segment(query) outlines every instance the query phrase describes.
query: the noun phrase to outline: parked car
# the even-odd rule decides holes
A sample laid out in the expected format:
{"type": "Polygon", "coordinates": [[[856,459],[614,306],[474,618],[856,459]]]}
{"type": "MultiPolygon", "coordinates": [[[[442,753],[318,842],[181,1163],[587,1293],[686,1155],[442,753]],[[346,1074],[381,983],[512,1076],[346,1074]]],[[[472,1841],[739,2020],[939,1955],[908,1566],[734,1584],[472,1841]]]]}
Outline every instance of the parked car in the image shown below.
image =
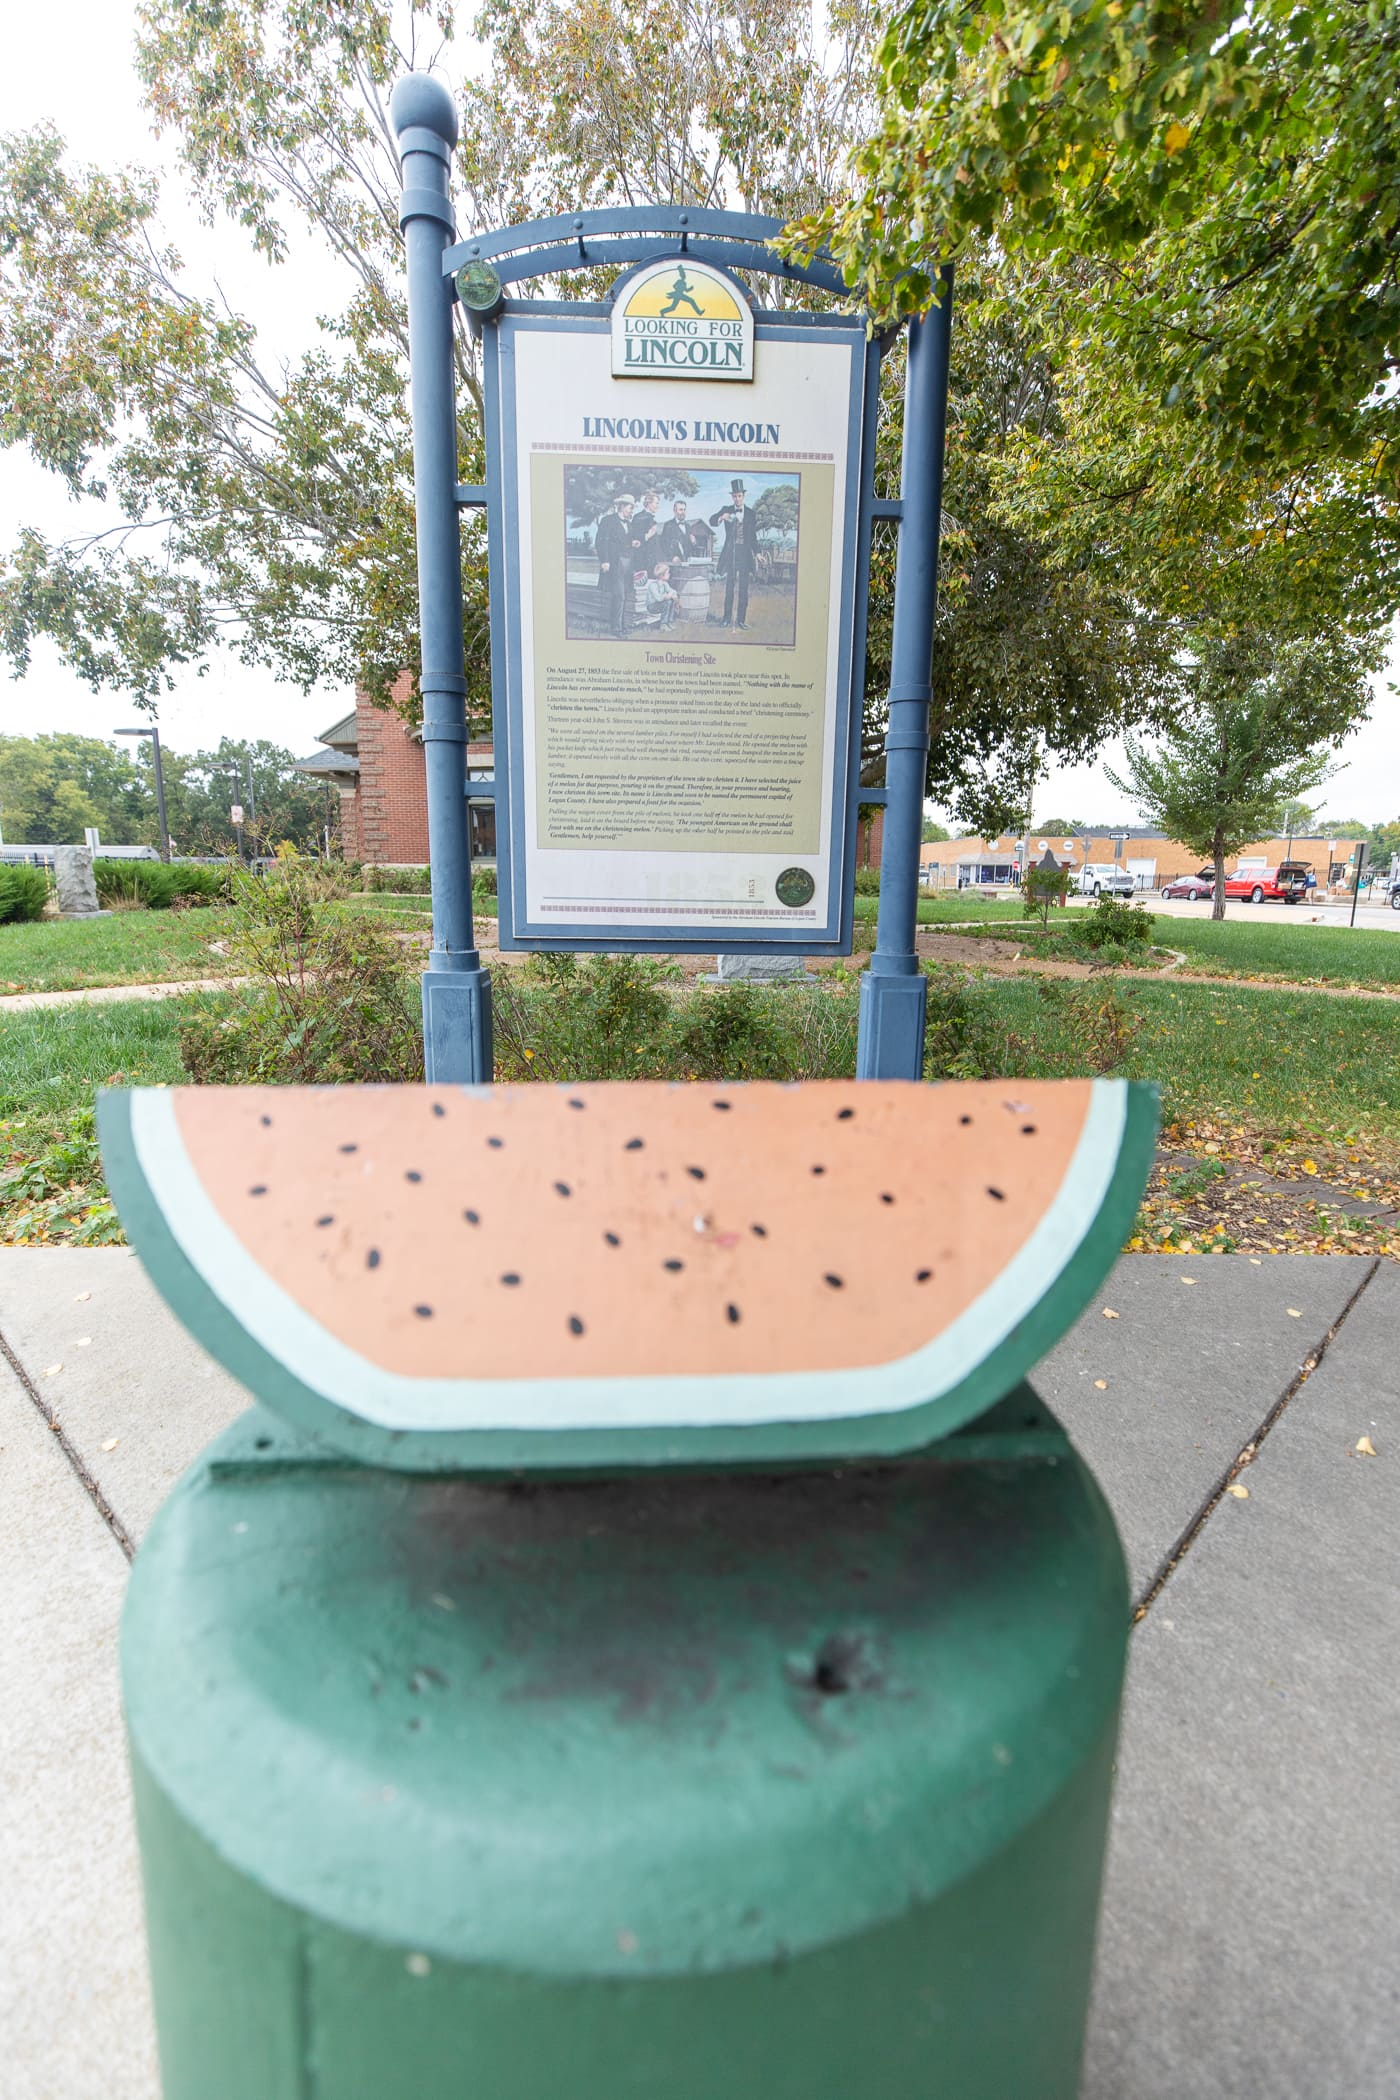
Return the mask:
{"type": "Polygon", "coordinates": [[[1132,875],[1124,868],[1115,864],[1086,864],[1074,873],[1072,888],[1075,894],[1097,897],[1102,893],[1128,897],[1136,895],[1136,884],[1132,875]]]}
{"type": "Polygon", "coordinates": [[[1309,869],[1302,863],[1284,862],[1273,868],[1237,871],[1226,878],[1224,893],[1227,898],[1239,898],[1258,903],[1268,900],[1293,904],[1307,894],[1309,869]]]}
{"type": "Polygon", "coordinates": [[[1192,901],[1208,901],[1214,897],[1214,875],[1201,873],[1180,877],[1164,885],[1160,893],[1163,898],[1174,898],[1192,901]]]}
{"type": "Polygon", "coordinates": [[[1384,896],[1393,910],[1400,911],[1400,852],[1392,856],[1388,874],[1385,879],[1384,896]]]}

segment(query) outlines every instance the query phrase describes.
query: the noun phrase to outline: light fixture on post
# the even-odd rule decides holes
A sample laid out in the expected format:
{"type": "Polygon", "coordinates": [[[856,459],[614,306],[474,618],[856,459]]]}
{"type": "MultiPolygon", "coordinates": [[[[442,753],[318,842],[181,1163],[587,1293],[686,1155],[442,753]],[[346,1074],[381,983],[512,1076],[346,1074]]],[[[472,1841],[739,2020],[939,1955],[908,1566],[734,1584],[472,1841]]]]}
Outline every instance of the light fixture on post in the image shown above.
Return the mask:
{"type": "Polygon", "coordinates": [[[151,743],[156,794],[160,858],[168,863],[171,858],[171,848],[166,811],[161,750],[158,729],[154,725],[150,727],[117,728],[112,734],[119,736],[149,739],[151,743]]]}

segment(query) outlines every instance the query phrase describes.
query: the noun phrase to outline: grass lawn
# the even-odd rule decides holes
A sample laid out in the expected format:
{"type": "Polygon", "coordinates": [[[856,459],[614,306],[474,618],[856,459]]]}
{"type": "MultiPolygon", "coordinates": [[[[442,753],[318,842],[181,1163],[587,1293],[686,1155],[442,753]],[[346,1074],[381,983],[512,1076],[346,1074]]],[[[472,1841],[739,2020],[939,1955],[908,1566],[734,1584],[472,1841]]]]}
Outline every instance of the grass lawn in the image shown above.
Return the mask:
{"type": "Polygon", "coordinates": [[[1400,934],[1335,926],[1253,921],[1247,917],[1247,905],[1222,921],[1159,917],[1156,922],[1156,940],[1186,953],[1188,968],[1210,974],[1268,976],[1299,982],[1400,988],[1400,934]]]}
{"type": "Polygon", "coordinates": [[[209,943],[228,935],[231,915],[218,907],[184,911],[131,910],[88,921],[51,919],[0,926],[0,994],[218,976],[226,966],[221,957],[210,952],[209,943]]]}
{"type": "MultiPolygon", "coordinates": [[[[1073,988],[1075,997],[1116,997],[1135,1024],[1120,1071],[1160,1082],[1172,1141],[1190,1146],[1217,1139],[1227,1156],[1240,1139],[1285,1175],[1321,1171],[1345,1182],[1358,1158],[1383,1180],[1400,1182],[1400,1004],[1318,997],[1239,984],[1201,985],[1121,980],[1073,988]]],[[[178,1030],[188,1013],[217,1002],[219,994],[194,994],[158,1003],[78,1006],[19,1013],[0,1018],[0,1241],[101,1243],[119,1235],[105,1196],[89,1118],[94,1092],[103,1083],[153,1084],[179,1081],[178,1030]]],[[[1006,1047],[1006,1067],[1029,1076],[1065,1076],[1085,1070],[1083,1018],[1032,978],[973,978],[972,993],[1006,1047]]]]}
{"type": "Polygon", "coordinates": [[[93,1098],[100,1084],[168,1084],[182,1078],[178,1049],[179,1024],[192,1010],[208,1007],[219,995],[195,994],[156,1003],[124,1003],[35,1010],[0,1017],[0,1242],[105,1244],[122,1238],[107,1198],[92,1123],[93,1098]]]}
{"type": "MultiPolygon", "coordinates": [[[[52,919],[0,926],[0,994],[77,989],[131,983],[154,983],[218,977],[231,967],[225,957],[211,952],[210,943],[227,938],[234,929],[234,913],[220,907],[184,911],[133,910],[83,922],[52,919]]],[[[427,898],[356,897],[347,908],[374,905],[374,922],[388,930],[423,932],[430,924],[427,898]]]]}

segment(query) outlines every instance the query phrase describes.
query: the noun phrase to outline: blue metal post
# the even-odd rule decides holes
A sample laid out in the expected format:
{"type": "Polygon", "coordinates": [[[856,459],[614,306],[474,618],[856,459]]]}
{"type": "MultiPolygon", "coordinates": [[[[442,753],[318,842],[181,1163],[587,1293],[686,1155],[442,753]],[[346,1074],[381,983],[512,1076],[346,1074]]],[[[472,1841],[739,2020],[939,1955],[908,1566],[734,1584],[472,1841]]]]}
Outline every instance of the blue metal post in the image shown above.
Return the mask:
{"type": "Polygon", "coordinates": [[[857,1077],[918,1079],[922,1076],[927,986],[916,956],[918,876],[926,779],[952,309],[952,271],[942,270],[940,304],[931,314],[910,324],[905,400],[901,483],[902,513],[896,579],[886,759],[886,803],[883,827],[877,945],[860,987],[857,1077]]]}
{"type": "Polygon", "coordinates": [[[428,75],[410,75],[396,83],[389,108],[401,149],[403,185],[400,214],[406,248],[422,669],[421,673],[434,939],[422,985],[427,1080],[487,1083],[493,1076],[490,980],[474,945],[465,769],[466,725],[457,485],[458,477],[450,287],[442,266],[443,251],[456,236],[449,199],[449,161],[459,133],[455,111],[447,88],[428,75]]]}

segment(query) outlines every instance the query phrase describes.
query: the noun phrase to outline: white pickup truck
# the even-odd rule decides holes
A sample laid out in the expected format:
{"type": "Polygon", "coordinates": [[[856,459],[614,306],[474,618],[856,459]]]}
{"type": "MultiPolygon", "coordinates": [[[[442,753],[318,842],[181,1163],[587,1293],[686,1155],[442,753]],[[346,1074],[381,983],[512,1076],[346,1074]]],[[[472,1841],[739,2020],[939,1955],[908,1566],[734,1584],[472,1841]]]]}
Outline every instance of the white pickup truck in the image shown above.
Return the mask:
{"type": "Polygon", "coordinates": [[[1074,873],[1072,888],[1075,894],[1097,897],[1102,894],[1130,897],[1137,893],[1133,876],[1123,867],[1115,863],[1097,864],[1086,863],[1074,873]]]}

